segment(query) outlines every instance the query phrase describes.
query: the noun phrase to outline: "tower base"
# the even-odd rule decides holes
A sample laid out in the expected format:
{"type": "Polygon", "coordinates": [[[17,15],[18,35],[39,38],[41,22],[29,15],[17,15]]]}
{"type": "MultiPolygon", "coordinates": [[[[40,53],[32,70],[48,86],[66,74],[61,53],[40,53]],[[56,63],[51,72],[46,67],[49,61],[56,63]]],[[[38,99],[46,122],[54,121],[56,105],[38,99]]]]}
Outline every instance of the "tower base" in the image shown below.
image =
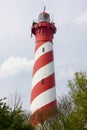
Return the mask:
{"type": "Polygon", "coordinates": [[[49,119],[50,118],[56,114],[57,113],[57,109],[56,100],[52,102],[51,103],[46,105],[40,109],[34,112],[35,113],[31,115],[29,122],[31,125],[36,126],[39,124],[43,124],[45,120],[49,119]]]}

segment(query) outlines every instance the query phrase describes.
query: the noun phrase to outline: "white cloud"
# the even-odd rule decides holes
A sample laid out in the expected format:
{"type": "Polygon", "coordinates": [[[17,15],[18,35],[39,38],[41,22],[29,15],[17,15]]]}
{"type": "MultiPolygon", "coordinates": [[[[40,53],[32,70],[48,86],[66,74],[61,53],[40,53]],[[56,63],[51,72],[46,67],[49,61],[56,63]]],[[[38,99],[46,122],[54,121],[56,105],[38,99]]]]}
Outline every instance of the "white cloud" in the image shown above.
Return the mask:
{"type": "Polygon", "coordinates": [[[81,14],[77,17],[75,18],[74,23],[77,24],[83,24],[87,23],[87,11],[85,11],[85,12],[81,14]]]}
{"type": "Polygon", "coordinates": [[[20,56],[16,57],[13,56],[7,59],[2,63],[0,65],[0,78],[6,78],[6,77],[14,75],[22,71],[25,71],[23,72],[27,71],[31,71],[32,66],[33,64],[33,60],[27,60],[29,59],[18,57],[20,56]]]}

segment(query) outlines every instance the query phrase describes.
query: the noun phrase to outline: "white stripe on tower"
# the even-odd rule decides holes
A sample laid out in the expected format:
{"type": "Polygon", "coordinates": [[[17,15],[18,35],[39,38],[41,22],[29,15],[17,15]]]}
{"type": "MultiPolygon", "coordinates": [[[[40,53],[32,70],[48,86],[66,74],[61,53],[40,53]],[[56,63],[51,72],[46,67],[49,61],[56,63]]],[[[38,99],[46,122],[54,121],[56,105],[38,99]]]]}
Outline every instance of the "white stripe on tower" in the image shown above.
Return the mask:
{"type": "Polygon", "coordinates": [[[53,62],[52,62],[50,63],[49,63],[46,65],[38,69],[36,73],[33,75],[32,88],[33,89],[36,84],[41,81],[43,80],[41,79],[44,79],[49,76],[53,74],[54,73],[53,62]]]}
{"type": "Polygon", "coordinates": [[[46,42],[46,43],[42,45],[36,50],[35,55],[34,64],[36,60],[43,54],[42,49],[43,48],[45,48],[45,50],[44,54],[48,52],[49,51],[53,50],[53,47],[51,42],[46,42]]]}
{"type": "Polygon", "coordinates": [[[32,113],[34,113],[34,112],[47,104],[48,104],[55,100],[56,99],[56,95],[54,95],[55,91],[55,87],[51,88],[49,91],[49,89],[46,91],[42,93],[38,96],[32,101],[31,106],[32,113]],[[47,97],[48,97],[48,98],[47,99],[47,97]],[[42,101],[42,99],[43,99],[43,100],[42,101]]]}
{"type": "Polygon", "coordinates": [[[31,92],[30,106],[30,110],[32,114],[32,115],[36,115],[37,117],[32,117],[36,120],[32,123],[32,119],[31,122],[34,126],[35,125],[41,122],[40,121],[38,118],[38,114],[40,112],[44,113],[42,114],[44,115],[44,119],[43,120],[49,119],[51,114],[52,116],[52,112],[51,110],[57,107],[56,101],[56,97],[55,80],[54,66],[53,49],[53,44],[52,39],[53,41],[53,35],[56,31],[56,27],[55,27],[54,23],[50,23],[49,14],[48,14],[44,12],[40,14],[39,21],[38,23],[33,23],[32,28],[32,32],[35,36],[36,40],[35,51],[35,55],[33,71],[33,76],[31,92]],[[45,114],[46,112],[47,111],[51,112],[49,115],[45,114]],[[45,109],[45,113],[42,112],[44,111],[45,109]]]}

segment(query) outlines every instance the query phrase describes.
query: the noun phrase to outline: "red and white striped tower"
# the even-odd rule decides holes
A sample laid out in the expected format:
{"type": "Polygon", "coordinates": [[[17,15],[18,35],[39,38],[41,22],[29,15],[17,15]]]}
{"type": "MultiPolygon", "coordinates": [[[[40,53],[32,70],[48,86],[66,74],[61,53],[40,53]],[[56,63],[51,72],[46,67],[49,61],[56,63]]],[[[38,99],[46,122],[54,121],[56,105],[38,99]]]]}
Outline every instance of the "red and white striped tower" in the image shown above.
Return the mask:
{"type": "Polygon", "coordinates": [[[39,15],[38,20],[38,22],[33,22],[31,32],[32,30],[32,34],[34,34],[36,39],[35,42],[36,42],[35,47],[35,55],[33,71],[33,78],[31,92],[30,106],[30,110],[32,115],[30,121],[33,124],[31,125],[36,125],[42,122],[41,121],[41,120],[45,120],[49,118],[54,115],[55,111],[55,110],[57,107],[56,96],[55,79],[54,65],[53,52],[53,34],[56,33],[56,29],[55,25],[50,19],[50,15],[44,11],[39,15]]]}

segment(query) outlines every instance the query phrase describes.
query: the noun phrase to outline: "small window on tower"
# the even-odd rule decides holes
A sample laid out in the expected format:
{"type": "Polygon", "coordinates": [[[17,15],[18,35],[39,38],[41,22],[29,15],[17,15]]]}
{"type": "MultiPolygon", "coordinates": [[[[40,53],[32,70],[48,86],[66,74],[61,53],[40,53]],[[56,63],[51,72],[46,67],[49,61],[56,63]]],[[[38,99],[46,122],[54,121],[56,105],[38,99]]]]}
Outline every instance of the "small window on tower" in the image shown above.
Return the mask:
{"type": "Polygon", "coordinates": [[[43,46],[42,51],[43,52],[45,52],[45,48],[43,46]]]}
{"type": "Polygon", "coordinates": [[[42,84],[44,84],[44,79],[42,79],[42,84]]]}

